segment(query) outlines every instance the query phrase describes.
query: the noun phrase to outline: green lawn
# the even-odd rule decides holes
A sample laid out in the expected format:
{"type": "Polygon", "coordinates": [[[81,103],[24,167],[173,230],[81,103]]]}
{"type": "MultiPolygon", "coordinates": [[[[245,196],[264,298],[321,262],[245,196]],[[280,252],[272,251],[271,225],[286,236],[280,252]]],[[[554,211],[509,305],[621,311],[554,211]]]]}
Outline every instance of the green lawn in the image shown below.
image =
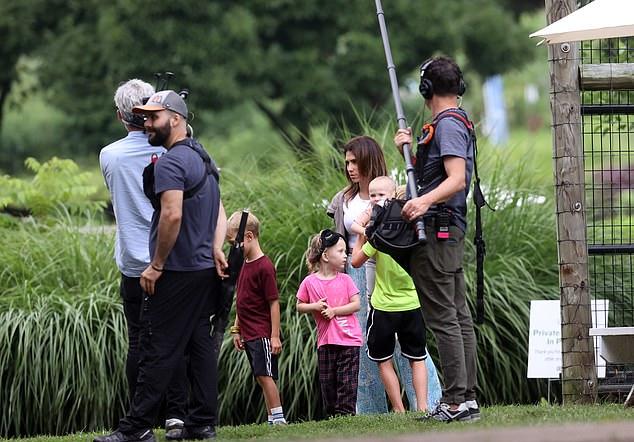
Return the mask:
{"type": "MultiPolygon", "coordinates": [[[[579,423],[630,420],[634,418],[634,408],[625,409],[619,404],[602,404],[591,406],[571,406],[565,407],[544,405],[538,406],[496,406],[482,408],[483,418],[479,422],[447,424],[435,422],[419,422],[414,419],[418,414],[410,413],[403,415],[392,414],[369,416],[341,417],[324,421],[295,423],[284,427],[270,427],[266,424],[218,427],[218,440],[230,441],[250,439],[273,440],[285,440],[353,437],[406,434],[426,432],[465,430],[476,428],[488,428],[518,426],[530,426],[579,422],[579,423]]],[[[34,441],[67,442],[84,441],[92,439],[93,433],[79,433],[73,435],[58,437],[42,437],[16,440],[20,442],[34,441]]],[[[161,441],[165,440],[162,429],[155,432],[161,441]]]]}

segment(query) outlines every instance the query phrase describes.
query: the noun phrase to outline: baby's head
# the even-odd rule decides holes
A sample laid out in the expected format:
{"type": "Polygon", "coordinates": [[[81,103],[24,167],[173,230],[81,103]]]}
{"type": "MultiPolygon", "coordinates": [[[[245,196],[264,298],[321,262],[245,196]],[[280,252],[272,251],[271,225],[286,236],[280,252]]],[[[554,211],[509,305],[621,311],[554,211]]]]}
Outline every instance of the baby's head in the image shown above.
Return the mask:
{"type": "Polygon", "coordinates": [[[395,197],[396,189],[396,184],[390,177],[386,176],[379,176],[372,180],[369,184],[369,194],[370,200],[373,205],[378,203],[387,199],[391,199],[395,197]]]}

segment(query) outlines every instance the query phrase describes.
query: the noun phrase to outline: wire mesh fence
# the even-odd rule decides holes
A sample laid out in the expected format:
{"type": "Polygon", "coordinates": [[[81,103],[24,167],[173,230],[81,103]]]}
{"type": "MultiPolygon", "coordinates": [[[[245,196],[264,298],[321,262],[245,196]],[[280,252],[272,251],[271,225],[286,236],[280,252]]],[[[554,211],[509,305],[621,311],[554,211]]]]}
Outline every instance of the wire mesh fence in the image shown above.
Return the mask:
{"type": "MultiPolygon", "coordinates": [[[[587,234],[590,286],[593,299],[593,323],[595,327],[633,327],[634,323],[634,215],[634,90],[623,88],[609,81],[602,90],[585,90],[581,92],[582,133],[584,162],[587,234]]],[[[634,75],[634,60],[634,38],[629,37],[581,42],[581,65],[602,65],[610,74],[618,68],[632,69],[634,75]]],[[[634,380],[634,365],[607,363],[599,357],[596,364],[605,366],[599,369],[599,392],[621,396],[628,392],[634,380]]],[[[602,339],[596,338],[595,345],[599,345],[602,339]]],[[[580,7],[590,2],[581,1],[580,7]]],[[[602,352],[597,347],[597,356],[602,352]]]]}

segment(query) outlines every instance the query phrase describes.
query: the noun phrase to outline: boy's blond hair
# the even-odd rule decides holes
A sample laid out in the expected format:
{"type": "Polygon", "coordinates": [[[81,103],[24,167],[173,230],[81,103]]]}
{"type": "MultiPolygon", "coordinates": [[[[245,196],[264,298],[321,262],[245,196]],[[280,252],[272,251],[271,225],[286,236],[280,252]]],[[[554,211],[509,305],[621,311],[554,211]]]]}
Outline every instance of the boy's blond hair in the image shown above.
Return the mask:
{"type": "MultiPolygon", "coordinates": [[[[242,215],[242,211],[235,211],[229,218],[227,222],[227,237],[230,237],[236,235],[238,231],[242,215]]],[[[260,233],[260,222],[256,216],[253,213],[249,212],[245,229],[245,233],[248,231],[253,233],[254,237],[258,238],[260,233]]]]}

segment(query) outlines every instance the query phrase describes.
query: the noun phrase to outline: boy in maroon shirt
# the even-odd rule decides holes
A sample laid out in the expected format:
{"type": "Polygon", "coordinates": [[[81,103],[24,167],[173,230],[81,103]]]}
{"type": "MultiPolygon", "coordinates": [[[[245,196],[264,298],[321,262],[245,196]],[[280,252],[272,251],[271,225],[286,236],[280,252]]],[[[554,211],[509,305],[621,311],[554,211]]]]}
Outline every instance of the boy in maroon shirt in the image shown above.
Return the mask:
{"type": "MultiPolygon", "coordinates": [[[[286,423],[276,382],[278,375],[278,355],[282,348],[280,337],[280,309],[275,268],[272,262],[263,252],[259,243],[260,222],[253,214],[249,213],[245,230],[243,247],[245,260],[237,281],[236,310],[236,320],[230,330],[235,348],[239,351],[245,350],[254,375],[264,394],[269,424],[278,425],[286,423]]],[[[239,227],[242,212],[234,212],[227,222],[227,241],[233,244],[239,227]]]]}

